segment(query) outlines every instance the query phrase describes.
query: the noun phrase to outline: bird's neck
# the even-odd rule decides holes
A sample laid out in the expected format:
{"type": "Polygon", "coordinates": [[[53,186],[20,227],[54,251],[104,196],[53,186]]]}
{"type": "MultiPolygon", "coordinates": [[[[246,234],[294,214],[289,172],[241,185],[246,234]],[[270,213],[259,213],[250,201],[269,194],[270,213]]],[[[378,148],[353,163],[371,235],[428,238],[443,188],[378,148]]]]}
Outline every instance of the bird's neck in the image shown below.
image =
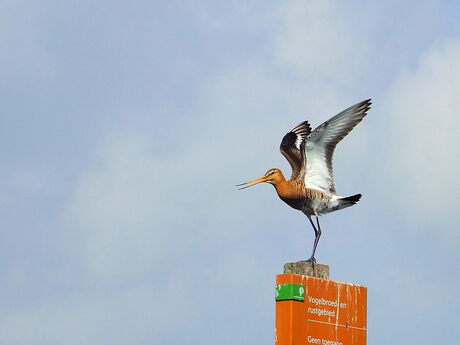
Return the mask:
{"type": "Polygon", "coordinates": [[[280,170],[279,174],[276,175],[276,178],[271,181],[271,184],[278,190],[279,187],[288,182],[285,178],[282,172],[280,170]]]}

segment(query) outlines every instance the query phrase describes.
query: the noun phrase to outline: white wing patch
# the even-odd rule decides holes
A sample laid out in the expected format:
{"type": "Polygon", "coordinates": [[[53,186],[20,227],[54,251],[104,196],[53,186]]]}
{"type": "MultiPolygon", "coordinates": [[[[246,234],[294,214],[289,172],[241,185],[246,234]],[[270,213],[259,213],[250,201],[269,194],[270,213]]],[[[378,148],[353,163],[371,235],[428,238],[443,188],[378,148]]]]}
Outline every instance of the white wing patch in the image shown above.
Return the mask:
{"type": "Polygon", "coordinates": [[[332,160],[335,147],[366,115],[366,113],[370,108],[371,103],[369,99],[346,109],[322,124],[309,134],[306,140],[305,150],[306,158],[306,165],[305,184],[307,188],[318,189],[330,195],[336,195],[336,190],[333,175],[332,160]]]}
{"type": "Polygon", "coordinates": [[[306,147],[306,155],[307,169],[305,177],[305,184],[307,188],[311,188],[320,190],[326,193],[331,195],[335,194],[335,186],[332,172],[330,172],[326,163],[326,151],[324,147],[316,145],[313,143],[307,140],[306,147]]]}
{"type": "Polygon", "coordinates": [[[301,135],[297,134],[295,143],[295,147],[300,150],[301,144],[304,139],[303,139],[301,135]]]}

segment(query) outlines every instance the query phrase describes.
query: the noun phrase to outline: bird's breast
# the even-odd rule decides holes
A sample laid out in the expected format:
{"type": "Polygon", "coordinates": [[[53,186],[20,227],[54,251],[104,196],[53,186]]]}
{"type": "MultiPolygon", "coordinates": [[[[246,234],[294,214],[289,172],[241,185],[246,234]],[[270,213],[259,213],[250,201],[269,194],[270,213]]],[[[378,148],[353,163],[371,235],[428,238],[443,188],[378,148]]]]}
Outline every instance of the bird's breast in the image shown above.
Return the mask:
{"type": "Polygon", "coordinates": [[[279,184],[275,186],[277,192],[281,200],[282,200],[290,206],[294,208],[299,210],[304,211],[310,214],[314,214],[318,211],[320,211],[316,209],[321,205],[328,202],[330,198],[323,192],[315,189],[306,188],[303,181],[294,180],[290,180],[279,184]]]}
{"type": "Polygon", "coordinates": [[[293,181],[289,180],[279,184],[275,185],[276,190],[281,200],[282,200],[290,206],[301,211],[306,201],[306,196],[304,190],[303,183],[300,181],[293,181]]]}

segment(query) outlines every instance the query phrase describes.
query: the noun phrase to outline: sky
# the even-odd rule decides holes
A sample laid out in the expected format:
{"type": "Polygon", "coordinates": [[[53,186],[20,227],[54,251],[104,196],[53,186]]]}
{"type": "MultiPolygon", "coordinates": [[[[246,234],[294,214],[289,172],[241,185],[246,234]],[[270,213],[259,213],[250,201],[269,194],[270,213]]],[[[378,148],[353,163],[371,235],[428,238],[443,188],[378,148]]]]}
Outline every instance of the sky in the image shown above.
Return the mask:
{"type": "Polygon", "coordinates": [[[338,192],[343,195],[364,194],[357,206],[321,217],[323,234],[316,254],[319,263],[330,265],[331,279],[368,286],[368,344],[454,344],[460,336],[458,326],[460,241],[458,207],[460,162],[457,150],[460,133],[460,4],[455,1],[340,1],[336,0],[234,1],[44,1],[4,0],[0,2],[0,262],[0,343],[13,345],[134,344],[269,344],[274,342],[274,284],[285,263],[309,258],[314,235],[305,216],[281,202],[271,186],[265,184],[239,192],[235,185],[258,177],[274,166],[290,175],[290,167],[278,150],[282,136],[301,121],[308,120],[313,128],[347,107],[370,97],[374,103],[366,118],[336,147],[334,169],[338,192]]]}

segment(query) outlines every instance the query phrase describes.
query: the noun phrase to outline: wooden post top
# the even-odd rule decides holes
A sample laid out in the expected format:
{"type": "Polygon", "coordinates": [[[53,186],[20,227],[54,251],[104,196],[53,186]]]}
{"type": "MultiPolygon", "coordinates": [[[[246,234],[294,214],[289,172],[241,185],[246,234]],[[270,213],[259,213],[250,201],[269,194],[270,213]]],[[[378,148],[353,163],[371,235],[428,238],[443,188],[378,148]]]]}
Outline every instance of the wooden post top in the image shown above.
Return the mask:
{"type": "Polygon", "coordinates": [[[289,274],[287,273],[309,276],[317,278],[325,279],[329,279],[329,266],[321,264],[313,263],[305,261],[298,261],[300,262],[288,263],[284,264],[284,274],[289,274]]]}

